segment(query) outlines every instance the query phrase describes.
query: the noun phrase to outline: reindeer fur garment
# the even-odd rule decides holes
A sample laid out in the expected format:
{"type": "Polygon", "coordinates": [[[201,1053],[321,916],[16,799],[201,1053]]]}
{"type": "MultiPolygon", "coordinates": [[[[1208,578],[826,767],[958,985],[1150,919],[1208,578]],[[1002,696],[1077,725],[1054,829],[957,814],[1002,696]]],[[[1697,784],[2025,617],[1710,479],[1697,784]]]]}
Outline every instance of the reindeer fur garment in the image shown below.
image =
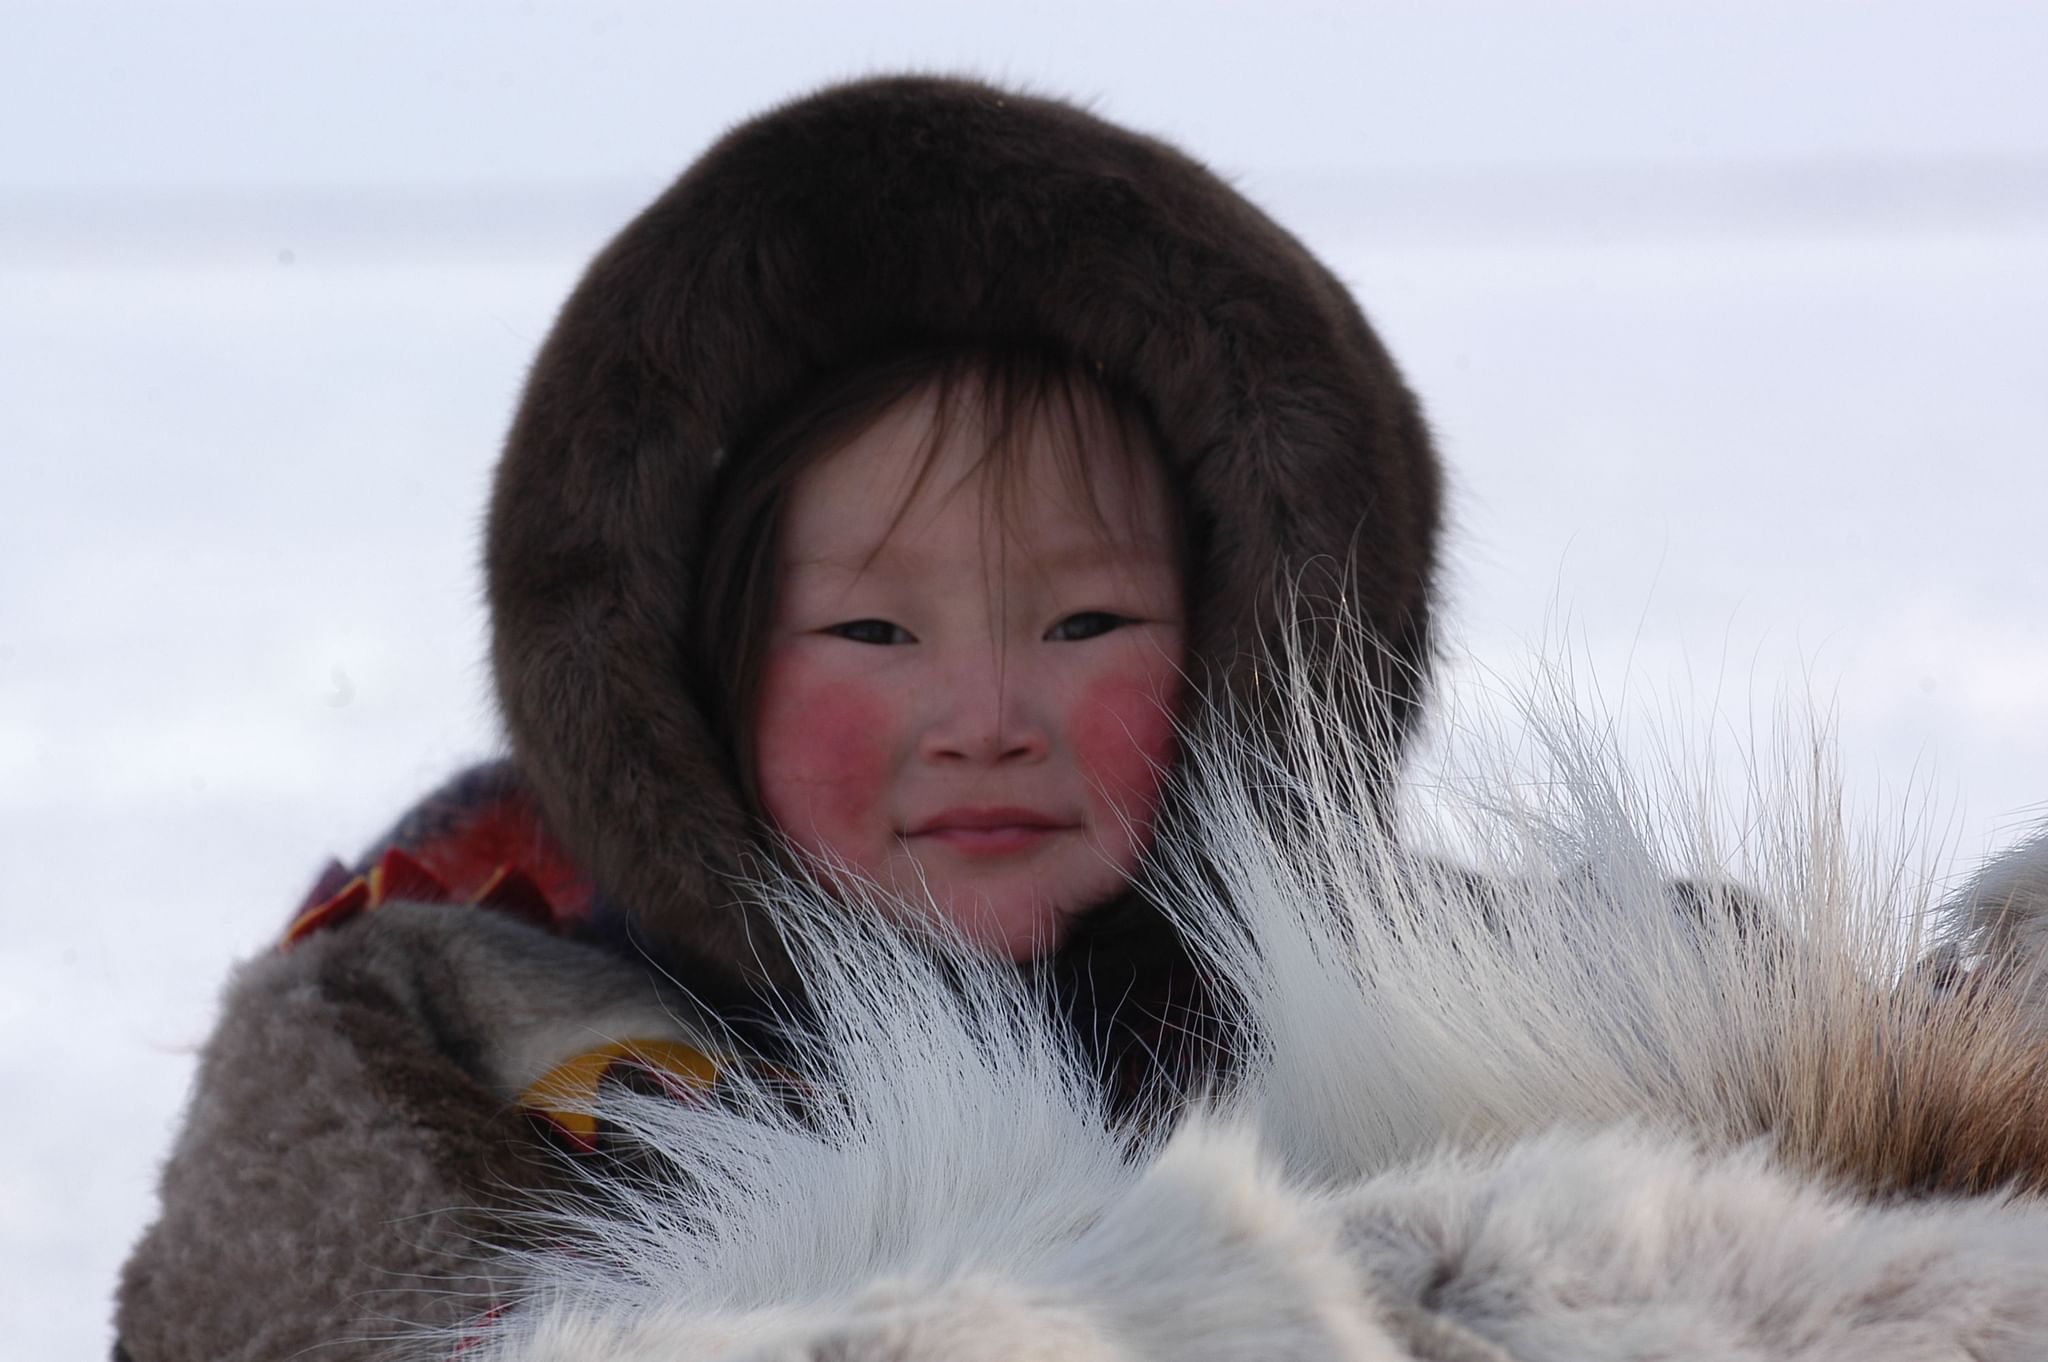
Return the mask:
{"type": "Polygon", "coordinates": [[[1242,1067],[1168,1132],[1118,1129],[1016,978],[933,944],[868,933],[792,887],[781,908],[826,1018],[806,1064],[820,1078],[804,1118],[759,1092],[721,1108],[634,1100],[609,1111],[647,1144],[661,1175],[550,1226],[568,1249],[524,1263],[532,1289],[464,1358],[564,1362],[687,1358],[961,1360],[1426,1359],[1433,1361],[2040,1359],[2048,1348],[2048,1061],[2025,985],[2048,913],[2048,839],[2024,845],[1941,912],[1918,898],[1898,856],[1851,848],[1827,801],[1788,791],[1743,814],[1740,857],[1703,831],[1674,849],[1669,829],[1708,827],[1696,809],[1654,804],[1589,738],[1565,740],[1549,785],[1497,780],[1435,821],[1483,838],[1491,879],[1411,858],[1355,813],[1375,775],[1343,727],[1314,725],[1286,758],[1255,758],[1198,743],[1191,799],[1203,826],[1165,892],[1223,977],[1242,981],[1242,1067]],[[1951,948],[1928,952],[1927,932],[1953,932],[1951,948]]]}

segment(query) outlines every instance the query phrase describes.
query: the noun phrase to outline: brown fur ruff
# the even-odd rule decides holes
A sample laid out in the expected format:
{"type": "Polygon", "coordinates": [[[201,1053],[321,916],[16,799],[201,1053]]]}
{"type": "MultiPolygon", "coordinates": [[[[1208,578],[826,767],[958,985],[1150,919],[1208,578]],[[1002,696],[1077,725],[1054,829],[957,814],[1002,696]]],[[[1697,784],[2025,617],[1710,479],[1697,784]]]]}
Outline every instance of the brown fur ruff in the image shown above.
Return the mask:
{"type": "Polygon", "coordinates": [[[1916,979],[1892,994],[1875,993],[1847,1005],[1821,1006],[1785,1020],[1774,1053],[1733,1057],[1728,1089],[1742,1098],[1729,1109],[1731,1135],[1770,1139],[1786,1163],[1860,1192],[1877,1195],[1979,1195],[2013,1191],[2038,1195],[2048,1191],[2048,1051],[2012,994],[1995,987],[1929,995],[1916,979]]]}
{"type": "Polygon", "coordinates": [[[1343,602],[1385,649],[1363,677],[1329,668],[1362,721],[1406,733],[1426,671],[1439,490],[1437,467],[1419,407],[1346,290],[1293,238],[1188,156],[1063,104],[951,79],[897,78],[846,84],[788,105],[729,133],[599,255],[567,303],[537,362],[507,444],[488,521],[487,563],[498,691],[515,752],[557,830],[655,954],[776,981],[787,977],[778,947],[729,887],[751,837],[729,770],[696,702],[683,647],[709,490],[724,452],[805,384],[885,347],[914,343],[1021,339],[1056,344],[1149,406],[1193,534],[1191,673],[1204,694],[1258,716],[1287,618],[1304,621],[1296,652],[1318,659],[1343,602]]]}

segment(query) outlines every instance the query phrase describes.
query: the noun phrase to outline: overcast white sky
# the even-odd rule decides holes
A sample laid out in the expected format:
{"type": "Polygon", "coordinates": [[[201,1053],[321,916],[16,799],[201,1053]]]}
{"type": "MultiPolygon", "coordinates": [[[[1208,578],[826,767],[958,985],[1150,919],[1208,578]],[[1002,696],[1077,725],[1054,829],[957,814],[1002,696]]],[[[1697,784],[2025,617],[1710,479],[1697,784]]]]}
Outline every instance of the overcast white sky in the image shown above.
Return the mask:
{"type": "Polygon", "coordinates": [[[11,130],[7,178],[25,184],[428,183],[630,178],[677,169],[706,132],[817,80],[915,64],[961,68],[1095,99],[1123,119],[1171,132],[1225,167],[1304,168],[1690,161],[1792,156],[1877,158],[2037,157],[2043,148],[2039,82],[2048,15],[2027,3],[1662,3],[1152,4],[934,5],[875,0],[860,5],[583,3],[57,4],[8,6],[0,76],[11,130]]]}
{"type": "Polygon", "coordinates": [[[1970,856],[2048,811],[2048,546],[2048,7],[2029,4],[1425,4],[921,5],[357,4],[0,5],[0,912],[0,1089],[16,1095],[0,1144],[0,1333],[27,1356],[103,1356],[110,1277],[149,1212],[150,1183],[227,963],[267,942],[324,855],[350,854],[410,797],[495,741],[481,664],[474,531],[496,445],[533,350],[584,259],[726,125],[825,79],[911,65],[971,71],[1074,97],[1187,145],[1297,230],[1351,282],[1426,401],[1454,476],[1447,620],[1460,696],[1564,639],[1609,701],[1677,710],[1679,729],[1738,731],[1783,692],[1832,705],[1855,805],[1876,816],[1925,789],[1946,813],[1936,829],[1970,856]]]}

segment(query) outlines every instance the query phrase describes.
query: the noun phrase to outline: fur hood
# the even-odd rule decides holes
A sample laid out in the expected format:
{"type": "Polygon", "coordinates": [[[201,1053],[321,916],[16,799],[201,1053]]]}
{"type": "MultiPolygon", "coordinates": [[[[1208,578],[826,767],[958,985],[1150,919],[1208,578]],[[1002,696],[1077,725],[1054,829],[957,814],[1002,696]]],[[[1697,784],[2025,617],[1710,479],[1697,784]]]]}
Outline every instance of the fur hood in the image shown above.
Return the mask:
{"type": "Polygon", "coordinates": [[[1022,339],[1058,346],[1148,406],[1191,531],[1192,672],[1196,686],[1237,714],[1259,715],[1287,629],[1312,661],[1328,653],[1321,631],[1343,601],[1380,645],[1357,685],[1350,711],[1397,738],[1408,730],[1427,668],[1439,471],[1417,403],[1344,287],[1297,242],[1211,172],[1173,148],[1063,104],[964,81],[899,77],[844,85],[797,101],[731,131],[607,247],[568,300],[534,367],[500,467],[488,521],[487,562],[496,684],[514,752],[553,826],[657,958],[786,979],[782,952],[729,885],[749,847],[749,823],[688,674],[686,639],[710,490],[726,453],[781,404],[830,372],[892,345],[1022,339]]]}

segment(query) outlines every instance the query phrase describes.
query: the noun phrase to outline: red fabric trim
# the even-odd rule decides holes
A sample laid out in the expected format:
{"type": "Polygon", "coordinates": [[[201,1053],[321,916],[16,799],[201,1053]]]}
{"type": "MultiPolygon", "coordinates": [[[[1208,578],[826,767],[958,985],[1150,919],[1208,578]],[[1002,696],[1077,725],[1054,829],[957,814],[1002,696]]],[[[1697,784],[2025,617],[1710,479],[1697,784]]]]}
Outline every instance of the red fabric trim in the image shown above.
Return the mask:
{"type": "Polygon", "coordinates": [[[490,782],[487,793],[476,792],[477,783],[458,780],[449,793],[431,798],[411,812],[372,864],[351,876],[338,862],[330,863],[284,933],[282,948],[394,901],[473,905],[503,912],[553,931],[590,917],[594,886],[546,829],[525,790],[501,780],[490,782]]]}

